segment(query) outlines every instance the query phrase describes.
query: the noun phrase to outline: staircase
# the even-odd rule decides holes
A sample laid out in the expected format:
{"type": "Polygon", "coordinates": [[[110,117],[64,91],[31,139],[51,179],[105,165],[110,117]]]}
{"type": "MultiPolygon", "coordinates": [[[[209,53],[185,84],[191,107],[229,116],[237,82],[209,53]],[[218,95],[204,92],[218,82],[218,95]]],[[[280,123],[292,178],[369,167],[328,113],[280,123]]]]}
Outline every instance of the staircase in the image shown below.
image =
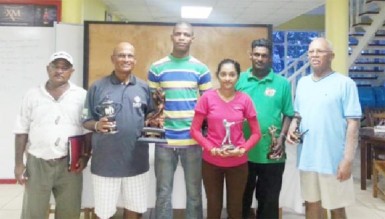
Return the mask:
{"type": "MultiPolygon", "coordinates": [[[[350,0],[350,20],[349,47],[349,58],[348,62],[349,70],[349,75],[356,83],[358,87],[359,95],[362,108],[373,107],[385,107],[385,87],[384,89],[385,76],[385,0],[350,0]]],[[[307,54],[305,53],[289,66],[280,73],[287,78],[291,83],[294,96],[298,79],[303,76],[309,74],[310,70],[310,65],[307,60],[307,54]]]]}
{"type": "Polygon", "coordinates": [[[362,108],[375,107],[381,107],[385,106],[385,92],[384,88],[385,74],[385,27],[384,23],[385,19],[385,0],[350,0],[350,22],[351,26],[349,36],[349,58],[348,62],[349,70],[349,75],[356,83],[358,87],[359,95],[362,108]]]}
{"type": "Polygon", "coordinates": [[[350,66],[349,71],[349,76],[356,81],[357,86],[378,86],[383,84],[384,80],[385,58],[385,28],[384,24],[385,18],[385,0],[351,0],[351,11],[350,20],[351,25],[349,37],[349,57],[348,66],[350,66]]]}

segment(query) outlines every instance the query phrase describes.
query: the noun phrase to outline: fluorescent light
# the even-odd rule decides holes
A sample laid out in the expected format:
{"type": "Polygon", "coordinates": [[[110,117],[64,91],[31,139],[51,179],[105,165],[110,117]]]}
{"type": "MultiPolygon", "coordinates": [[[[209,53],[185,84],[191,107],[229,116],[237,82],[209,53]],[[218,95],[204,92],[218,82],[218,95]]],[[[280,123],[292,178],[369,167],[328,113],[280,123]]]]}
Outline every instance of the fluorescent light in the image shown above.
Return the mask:
{"type": "Polygon", "coordinates": [[[204,7],[186,6],[182,6],[181,11],[181,17],[184,18],[189,18],[204,19],[208,18],[212,10],[212,7],[204,7]]]}

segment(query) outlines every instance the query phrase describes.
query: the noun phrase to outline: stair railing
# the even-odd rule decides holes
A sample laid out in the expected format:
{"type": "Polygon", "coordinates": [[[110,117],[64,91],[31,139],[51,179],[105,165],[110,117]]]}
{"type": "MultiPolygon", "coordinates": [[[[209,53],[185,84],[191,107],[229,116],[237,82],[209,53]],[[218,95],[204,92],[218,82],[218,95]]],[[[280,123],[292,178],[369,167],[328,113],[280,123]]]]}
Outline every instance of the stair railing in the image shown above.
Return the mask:
{"type": "Polygon", "coordinates": [[[308,61],[307,53],[306,52],[297,58],[289,65],[282,71],[281,70],[280,75],[287,78],[291,85],[293,99],[294,97],[298,80],[302,77],[306,75],[310,72],[310,64],[308,61]],[[293,72],[292,74],[290,73],[293,72]]]}
{"type": "Polygon", "coordinates": [[[293,74],[304,64],[308,61],[307,57],[307,53],[305,51],[305,53],[300,56],[300,57],[293,59],[293,62],[292,62],[284,69],[278,74],[282,75],[284,77],[288,78],[293,74]]]}
{"type": "MultiPolygon", "coordinates": [[[[384,25],[385,15],[385,7],[379,7],[381,8],[378,14],[373,16],[371,25],[367,27],[364,27],[364,34],[360,39],[357,46],[356,45],[352,51],[350,57],[349,55],[348,66],[350,67],[353,65],[355,60],[359,57],[361,53],[365,48],[370,41],[375,35],[377,31],[378,30],[384,25]]],[[[366,2],[362,3],[366,5],[366,2]]],[[[361,7],[366,7],[365,5],[361,7]]],[[[377,3],[380,4],[382,3],[377,3]]]]}
{"type": "Polygon", "coordinates": [[[349,19],[350,27],[352,27],[352,25],[360,22],[361,20],[360,13],[364,12],[366,7],[366,0],[350,0],[349,2],[350,14],[349,19]]]}

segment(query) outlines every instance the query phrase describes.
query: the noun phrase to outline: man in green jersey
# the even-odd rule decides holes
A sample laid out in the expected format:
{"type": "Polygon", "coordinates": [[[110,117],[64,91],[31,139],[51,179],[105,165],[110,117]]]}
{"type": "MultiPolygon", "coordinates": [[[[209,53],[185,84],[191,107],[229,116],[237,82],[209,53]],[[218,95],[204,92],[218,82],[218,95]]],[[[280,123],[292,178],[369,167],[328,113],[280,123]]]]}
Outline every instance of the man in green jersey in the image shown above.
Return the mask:
{"type": "MultiPolygon", "coordinates": [[[[272,54],[272,43],[266,39],[257,39],[252,42],[250,56],[252,67],[242,73],[236,85],[237,90],[247,93],[252,99],[256,108],[258,118],[262,134],[262,138],[248,154],[249,166],[249,171],[248,180],[244,194],[243,203],[243,217],[248,219],[252,202],[254,188],[256,191],[256,198],[258,202],[258,208],[256,212],[258,218],[279,218],[279,196],[282,184],[282,177],[285,165],[284,141],[291,119],[294,114],[292,103],[291,87],[288,81],[281,76],[276,74],[271,68],[272,54]]],[[[246,125],[244,129],[246,137],[250,133],[250,129],[246,125]]]]}

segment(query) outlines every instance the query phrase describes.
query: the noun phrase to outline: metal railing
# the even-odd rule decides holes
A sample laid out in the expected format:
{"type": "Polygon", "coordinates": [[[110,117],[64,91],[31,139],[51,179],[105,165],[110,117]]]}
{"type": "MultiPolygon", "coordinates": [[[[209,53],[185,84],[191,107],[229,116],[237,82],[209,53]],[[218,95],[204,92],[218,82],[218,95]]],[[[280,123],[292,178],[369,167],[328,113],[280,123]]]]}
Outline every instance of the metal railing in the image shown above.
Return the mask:
{"type": "MultiPolygon", "coordinates": [[[[295,60],[283,70],[279,73],[288,79],[292,86],[293,96],[296,89],[298,80],[302,77],[310,73],[310,65],[307,58],[307,54],[305,53],[299,57],[295,60]]],[[[349,0],[350,14],[349,18],[350,26],[350,32],[355,31],[353,24],[356,24],[362,22],[360,14],[368,10],[368,6],[366,3],[367,0],[349,0]]],[[[351,66],[354,61],[359,55],[364,47],[372,36],[375,34],[375,30],[369,29],[369,31],[367,30],[363,41],[358,44],[360,45],[356,47],[352,53],[349,60],[349,66],[351,66]]],[[[376,21],[375,24],[376,27],[372,27],[378,29],[378,27],[382,25],[381,22],[376,21]]],[[[385,12],[379,14],[379,16],[383,17],[382,14],[385,14],[385,12]]]]}
{"type": "Polygon", "coordinates": [[[287,78],[291,85],[292,92],[292,96],[294,97],[297,85],[298,80],[302,77],[310,73],[310,65],[308,61],[307,54],[308,53],[304,53],[290,64],[282,71],[279,74],[287,78]]]}

